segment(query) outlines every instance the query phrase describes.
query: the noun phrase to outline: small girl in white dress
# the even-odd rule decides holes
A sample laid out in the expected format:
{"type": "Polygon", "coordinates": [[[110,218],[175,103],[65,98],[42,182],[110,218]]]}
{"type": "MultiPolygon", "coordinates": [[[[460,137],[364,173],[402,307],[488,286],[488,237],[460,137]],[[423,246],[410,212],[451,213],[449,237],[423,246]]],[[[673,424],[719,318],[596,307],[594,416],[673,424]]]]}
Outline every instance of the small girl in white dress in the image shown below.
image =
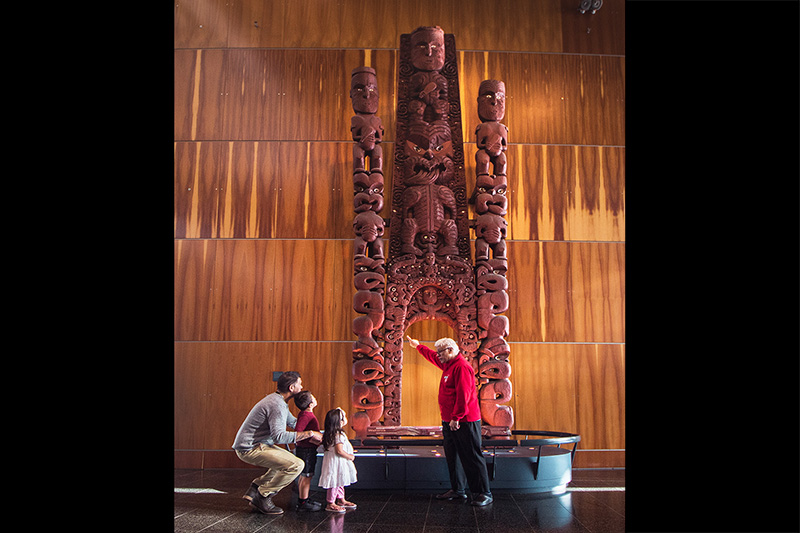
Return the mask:
{"type": "Polygon", "coordinates": [[[323,439],[324,454],[318,486],[327,489],[327,511],[339,513],[344,513],[348,509],[354,509],[358,507],[344,498],[344,487],[357,482],[357,475],[354,463],[355,457],[352,446],[344,431],[347,420],[345,412],[340,408],[336,408],[329,411],[326,415],[324,423],[325,428],[323,439]]]}

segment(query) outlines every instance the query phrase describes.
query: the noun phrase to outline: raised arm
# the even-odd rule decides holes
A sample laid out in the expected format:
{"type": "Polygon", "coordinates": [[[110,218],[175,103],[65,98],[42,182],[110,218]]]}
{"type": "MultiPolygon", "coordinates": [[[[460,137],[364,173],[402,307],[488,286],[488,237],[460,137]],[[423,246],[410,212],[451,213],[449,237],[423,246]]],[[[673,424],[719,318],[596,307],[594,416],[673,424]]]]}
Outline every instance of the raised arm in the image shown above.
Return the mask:
{"type": "Polygon", "coordinates": [[[417,349],[418,352],[427,360],[433,364],[438,368],[442,369],[443,367],[441,363],[439,362],[436,351],[431,349],[424,345],[420,344],[418,340],[414,339],[407,335],[407,338],[410,346],[417,349]]]}

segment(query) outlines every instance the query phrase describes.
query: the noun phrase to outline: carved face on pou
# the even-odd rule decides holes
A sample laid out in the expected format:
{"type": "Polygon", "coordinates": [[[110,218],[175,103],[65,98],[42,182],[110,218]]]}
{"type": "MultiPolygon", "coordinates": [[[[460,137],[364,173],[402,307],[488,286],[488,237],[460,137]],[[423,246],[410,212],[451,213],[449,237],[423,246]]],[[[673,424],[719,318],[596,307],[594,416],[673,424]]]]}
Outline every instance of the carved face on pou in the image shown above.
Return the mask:
{"type": "Polygon", "coordinates": [[[503,81],[495,80],[485,80],[481,82],[479,89],[478,104],[478,112],[479,116],[482,121],[499,121],[503,119],[505,111],[505,86],[503,81]]]}
{"type": "Polygon", "coordinates": [[[377,80],[375,70],[369,67],[358,67],[352,71],[350,96],[352,101],[353,108],[356,113],[373,114],[378,111],[379,95],[377,85],[377,80]]]}
{"type": "Polygon", "coordinates": [[[442,28],[435,26],[433,27],[421,27],[416,29],[411,35],[411,61],[414,67],[420,70],[427,71],[437,71],[443,68],[445,59],[444,34],[442,28]]]}
{"type": "Polygon", "coordinates": [[[405,153],[406,157],[404,169],[404,180],[407,185],[422,185],[434,183],[442,177],[449,176],[453,171],[453,149],[451,140],[441,140],[435,136],[428,138],[423,136],[411,135],[405,142],[405,153]]]}

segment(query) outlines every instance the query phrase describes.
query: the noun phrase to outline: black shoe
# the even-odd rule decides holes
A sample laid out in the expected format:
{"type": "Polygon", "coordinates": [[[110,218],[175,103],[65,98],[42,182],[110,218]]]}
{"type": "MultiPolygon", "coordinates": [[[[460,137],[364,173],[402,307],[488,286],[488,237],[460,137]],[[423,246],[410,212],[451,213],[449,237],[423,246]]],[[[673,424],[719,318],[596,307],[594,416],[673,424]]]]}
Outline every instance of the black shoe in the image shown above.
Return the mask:
{"type": "Polygon", "coordinates": [[[456,492],[451,489],[445,493],[436,495],[436,499],[441,500],[456,500],[454,499],[464,500],[467,498],[466,494],[456,492]]]}
{"type": "Polygon", "coordinates": [[[322,510],[322,504],[318,502],[308,499],[303,502],[298,504],[295,511],[305,511],[314,512],[322,510]]]}
{"type": "Polygon", "coordinates": [[[471,505],[476,506],[485,506],[493,502],[493,498],[491,494],[482,493],[480,494],[472,500],[471,505]]]}
{"type": "Polygon", "coordinates": [[[246,493],[241,497],[244,499],[249,501],[253,501],[253,499],[259,496],[258,487],[254,482],[248,489],[246,493]]]}
{"type": "Polygon", "coordinates": [[[264,497],[259,494],[258,497],[254,498],[250,503],[251,507],[252,506],[260,512],[264,514],[273,515],[279,515],[284,513],[283,509],[275,505],[272,501],[272,495],[264,497]]]}

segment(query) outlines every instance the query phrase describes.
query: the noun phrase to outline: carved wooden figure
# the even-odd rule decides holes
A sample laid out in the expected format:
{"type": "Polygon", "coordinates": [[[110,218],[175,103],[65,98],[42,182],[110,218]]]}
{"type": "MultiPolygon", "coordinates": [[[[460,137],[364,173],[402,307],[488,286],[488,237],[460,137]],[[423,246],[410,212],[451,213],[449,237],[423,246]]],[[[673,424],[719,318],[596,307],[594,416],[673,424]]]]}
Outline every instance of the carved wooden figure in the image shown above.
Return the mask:
{"type": "Polygon", "coordinates": [[[508,318],[499,314],[507,311],[509,303],[508,296],[506,242],[507,223],[504,217],[507,213],[507,162],[506,153],[508,138],[508,128],[501,122],[505,113],[505,83],[498,80],[484,80],[479,86],[478,113],[481,123],[475,130],[477,150],[476,157],[476,186],[469,201],[474,204],[477,217],[475,224],[475,249],[477,297],[477,318],[479,329],[479,337],[483,339],[478,350],[478,378],[482,386],[479,394],[483,423],[492,426],[513,426],[513,411],[509,406],[501,405],[511,399],[511,366],[508,361],[510,349],[504,338],[509,334],[508,318]]]}
{"type": "Polygon", "coordinates": [[[391,198],[390,239],[386,251],[382,238],[386,221],[379,214],[384,206],[383,158],[380,144],[384,133],[377,113],[378,94],[375,70],[361,66],[352,71],[350,94],[355,115],[352,119],[354,208],[354,310],[359,314],[352,323],[354,332],[351,402],[356,411],[350,419],[358,437],[366,436],[370,427],[381,425],[385,428],[400,427],[404,332],[418,320],[437,320],[447,323],[456,333],[460,349],[474,369],[484,425],[508,428],[513,424],[513,411],[505,404],[511,397],[508,333],[508,319],[500,314],[508,310],[506,245],[507,183],[507,128],[501,123],[505,110],[505,87],[503,81],[487,80],[480,84],[478,101],[480,124],[475,132],[478,146],[476,188],[467,198],[455,38],[437,26],[422,27],[401,36],[398,70],[397,110],[391,198]],[[468,204],[475,204],[475,265],[472,260],[468,204]]]}
{"type": "Polygon", "coordinates": [[[352,70],[350,96],[355,114],[350,121],[353,141],[354,240],[354,285],[356,289],[353,299],[353,310],[362,315],[353,319],[353,333],[358,337],[352,347],[353,362],[352,375],[355,382],[351,390],[351,404],[358,410],[352,414],[351,424],[358,434],[363,434],[367,426],[378,421],[383,414],[384,400],[382,390],[385,375],[383,350],[379,342],[384,321],[385,261],[383,241],[385,222],[379,214],[384,205],[383,192],[384,186],[382,149],[380,145],[384,132],[380,117],[375,116],[379,101],[377,81],[374,69],[367,67],[358,67],[352,70]]]}
{"type": "Polygon", "coordinates": [[[502,81],[494,80],[485,80],[480,84],[478,100],[478,113],[482,123],[476,127],[476,142],[478,149],[476,156],[476,174],[481,175],[506,175],[506,156],[508,128],[498,121],[504,119],[505,109],[505,86],[502,81]]]}
{"type": "Polygon", "coordinates": [[[356,144],[353,149],[354,159],[354,172],[362,172],[366,170],[365,158],[369,156],[370,161],[369,168],[370,172],[382,172],[382,148],[380,144],[382,140],[384,132],[381,119],[375,115],[378,109],[379,99],[376,75],[374,69],[367,67],[358,67],[352,71],[350,96],[355,114],[351,120],[351,135],[356,144]]]}

